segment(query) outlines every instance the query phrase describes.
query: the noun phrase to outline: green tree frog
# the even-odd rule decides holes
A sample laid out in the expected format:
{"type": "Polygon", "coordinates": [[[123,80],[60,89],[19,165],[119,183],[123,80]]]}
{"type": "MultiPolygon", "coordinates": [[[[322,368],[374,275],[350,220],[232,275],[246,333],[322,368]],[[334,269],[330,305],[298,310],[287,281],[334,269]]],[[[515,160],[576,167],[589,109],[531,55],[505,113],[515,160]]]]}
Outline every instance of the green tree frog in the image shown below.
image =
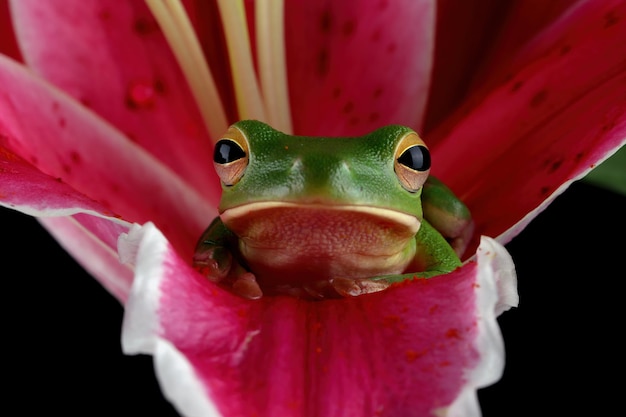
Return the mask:
{"type": "Polygon", "coordinates": [[[265,294],[284,294],[312,298],[348,297],[379,291],[405,279],[426,278],[452,271],[460,265],[459,255],[464,251],[472,232],[472,220],[467,208],[443,183],[430,176],[430,152],[416,132],[407,127],[396,125],[385,126],[361,137],[310,137],[287,135],[259,121],[245,120],[233,124],[214,147],[214,166],[223,186],[218,216],[199,239],[193,261],[194,267],[211,280],[227,286],[245,298],[256,299],[265,294]]]}

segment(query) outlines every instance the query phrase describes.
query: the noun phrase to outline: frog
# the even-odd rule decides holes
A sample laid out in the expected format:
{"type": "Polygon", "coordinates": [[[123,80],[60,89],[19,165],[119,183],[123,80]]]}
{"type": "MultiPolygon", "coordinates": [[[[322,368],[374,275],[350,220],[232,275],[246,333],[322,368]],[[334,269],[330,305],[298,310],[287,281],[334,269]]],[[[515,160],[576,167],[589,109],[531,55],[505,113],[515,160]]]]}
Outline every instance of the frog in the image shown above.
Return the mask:
{"type": "Polygon", "coordinates": [[[241,120],[231,125],[214,146],[213,162],[222,190],[217,215],[199,238],[193,257],[193,267],[208,279],[245,298],[254,299],[274,295],[286,295],[317,300],[360,296],[381,291],[406,281],[429,278],[451,272],[461,265],[461,257],[468,245],[473,232],[473,222],[469,209],[445,184],[430,174],[431,158],[429,149],[414,129],[401,125],[386,125],[362,136],[342,137],[304,136],[286,134],[259,120],[241,120]]]}

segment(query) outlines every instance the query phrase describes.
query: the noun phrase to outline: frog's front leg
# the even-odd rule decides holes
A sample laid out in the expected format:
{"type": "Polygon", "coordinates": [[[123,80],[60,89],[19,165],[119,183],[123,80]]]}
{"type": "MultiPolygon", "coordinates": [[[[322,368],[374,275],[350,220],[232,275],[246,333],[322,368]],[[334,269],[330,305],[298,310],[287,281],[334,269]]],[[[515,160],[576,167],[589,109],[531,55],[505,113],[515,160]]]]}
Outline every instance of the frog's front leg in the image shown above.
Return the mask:
{"type": "Polygon", "coordinates": [[[459,257],[462,257],[469,243],[474,231],[474,223],[469,210],[465,204],[442,182],[431,175],[426,181],[423,187],[422,194],[422,200],[423,216],[448,241],[459,257]]]}
{"type": "Polygon", "coordinates": [[[455,251],[446,240],[428,221],[424,219],[415,237],[416,249],[413,261],[407,269],[409,271],[418,271],[395,275],[388,275],[358,280],[340,279],[334,279],[331,283],[334,289],[341,295],[345,297],[351,297],[381,291],[395,283],[418,278],[427,278],[451,272],[462,264],[455,251]]]}
{"type": "Polygon", "coordinates": [[[223,223],[218,216],[208,227],[198,241],[193,258],[193,267],[211,281],[228,285],[240,296],[250,299],[256,299],[261,298],[263,294],[253,274],[245,269],[233,255],[236,251],[237,243],[237,238],[223,223]]]}

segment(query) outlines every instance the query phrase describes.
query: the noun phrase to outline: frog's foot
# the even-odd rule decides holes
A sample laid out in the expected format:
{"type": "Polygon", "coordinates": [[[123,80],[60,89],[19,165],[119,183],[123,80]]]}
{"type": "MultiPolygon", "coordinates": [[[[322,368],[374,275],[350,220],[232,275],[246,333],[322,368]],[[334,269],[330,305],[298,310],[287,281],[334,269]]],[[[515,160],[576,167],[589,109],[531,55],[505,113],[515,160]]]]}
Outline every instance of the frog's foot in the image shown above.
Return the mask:
{"type": "Polygon", "coordinates": [[[233,292],[240,296],[245,298],[254,300],[259,299],[264,295],[254,275],[250,272],[246,272],[236,277],[236,278],[232,285],[233,292]]]}
{"type": "Polygon", "coordinates": [[[388,282],[383,280],[361,279],[356,280],[345,278],[335,278],[330,281],[333,288],[338,294],[344,297],[353,297],[362,295],[381,291],[386,289],[392,285],[388,282]]]}
{"type": "Polygon", "coordinates": [[[195,269],[211,281],[217,283],[223,281],[227,276],[231,268],[232,262],[232,257],[226,249],[219,247],[214,247],[209,250],[201,251],[196,252],[193,257],[192,264],[195,269]]]}

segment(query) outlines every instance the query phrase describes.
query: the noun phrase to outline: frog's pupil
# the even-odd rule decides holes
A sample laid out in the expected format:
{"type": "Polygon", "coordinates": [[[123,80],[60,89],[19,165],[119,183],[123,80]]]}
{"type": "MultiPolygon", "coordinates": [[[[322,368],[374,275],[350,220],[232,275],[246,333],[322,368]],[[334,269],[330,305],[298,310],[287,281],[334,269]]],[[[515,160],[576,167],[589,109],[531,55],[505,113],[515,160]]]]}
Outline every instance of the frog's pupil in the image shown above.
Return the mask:
{"type": "Polygon", "coordinates": [[[214,162],[221,164],[225,164],[245,157],[245,153],[243,149],[235,142],[231,140],[223,139],[218,141],[215,147],[214,152],[214,162]]]}
{"type": "Polygon", "coordinates": [[[431,165],[431,162],[429,150],[425,147],[420,145],[416,145],[406,149],[400,156],[397,161],[403,165],[411,169],[418,171],[425,171],[429,169],[431,165]]]}

